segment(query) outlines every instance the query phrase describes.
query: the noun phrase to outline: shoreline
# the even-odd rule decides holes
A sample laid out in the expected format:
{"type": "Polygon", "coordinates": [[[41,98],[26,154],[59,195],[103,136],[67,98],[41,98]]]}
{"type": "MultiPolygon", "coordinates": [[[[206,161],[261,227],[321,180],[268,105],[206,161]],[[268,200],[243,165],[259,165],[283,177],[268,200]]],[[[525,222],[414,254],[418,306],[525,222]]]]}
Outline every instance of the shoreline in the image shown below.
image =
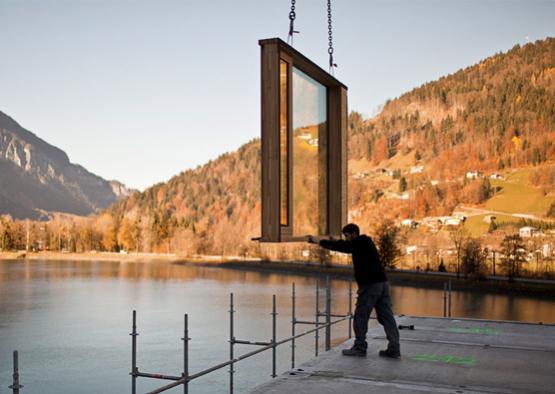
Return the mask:
{"type": "MultiPolygon", "coordinates": [[[[351,265],[328,264],[324,265],[319,263],[291,261],[267,261],[253,258],[247,259],[237,256],[224,257],[220,256],[187,256],[175,254],[153,253],[127,253],[105,252],[72,253],[50,252],[31,252],[20,251],[16,252],[0,252],[0,262],[21,260],[30,261],[50,260],[67,261],[81,261],[85,262],[98,261],[130,263],[168,263],[180,265],[189,265],[230,269],[323,277],[328,275],[332,278],[349,280],[353,278],[353,270],[351,265]]],[[[511,283],[504,277],[489,277],[479,281],[455,277],[455,273],[446,273],[400,270],[387,270],[388,279],[392,285],[401,285],[442,290],[445,282],[451,280],[453,290],[458,290],[499,294],[529,296],[545,298],[555,298],[555,281],[549,280],[537,280],[520,278],[511,283]]]]}
{"type": "MultiPolygon", "coordinates": [[[[385,270],[389,281],[393,285],[409,286],[422,288],[443,290],[444,283],[451,280],[453,291],[467,291],[508,295],[530,296],[544,298],[555,298],[555,281],[543,280],[538,281],[525,279],[517,279],[514,283],[499,277],[486,279],[478,281],[458,277],[453,273],[443,273],[419,271],[391,270],[385,270]]],[[[349,280],[353,278],[352,265],[322,265],[318,263],[296,262],[285,262],[263,261],[233,261],[214,263],[191,262],[179,261],[174,264],[183,265],[201,265],[231,269],[248,270],[263,272],[283,273],[321,277],[329,276],[332,278],[349,280]]]]}
{"type": "Polygon", "coordinates": [[[66,253],[62,252],[32,252],[18,251],[16,252],[0,252],[0,261],[27,260],[31,261],[44,260],[80,261],[101,261],[124,262],[175,262],[181,260],[182,256],[171,254],[141,253],[129,253],[105,252],[66,253]]]}

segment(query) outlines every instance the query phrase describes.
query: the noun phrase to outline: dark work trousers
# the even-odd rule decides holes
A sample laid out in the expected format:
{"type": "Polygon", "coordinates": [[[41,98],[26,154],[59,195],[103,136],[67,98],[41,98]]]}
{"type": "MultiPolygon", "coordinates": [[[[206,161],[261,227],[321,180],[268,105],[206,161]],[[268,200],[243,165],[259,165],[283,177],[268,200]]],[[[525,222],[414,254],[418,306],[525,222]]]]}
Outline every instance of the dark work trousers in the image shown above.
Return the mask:
{"type": "Polygon", "coordinates": [[[368,323],[372,309],[376,309],[377,320],[384,328],[386,336],[388,340],[388,350],[396,352],[400,352],[399,334],[395,319],[392,312],[389,286],[389,282],[378,282],[358,289],[357,294],[357,298],[353,324],[355,335],[355,347],[366,350],[367,346],[366,336],[368,329],[368,323]]]}

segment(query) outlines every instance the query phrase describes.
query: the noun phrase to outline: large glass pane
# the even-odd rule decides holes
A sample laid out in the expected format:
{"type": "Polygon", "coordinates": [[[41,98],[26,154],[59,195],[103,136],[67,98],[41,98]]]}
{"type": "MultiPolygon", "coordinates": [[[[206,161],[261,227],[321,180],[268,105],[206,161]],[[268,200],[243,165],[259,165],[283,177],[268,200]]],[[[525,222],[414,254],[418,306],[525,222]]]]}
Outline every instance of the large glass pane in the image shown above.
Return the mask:
{"type": "Polygon", "coordinates": [[[301,236],[309,234],[327,234],[327,102],[326,87],[316,81],[297,69],[293,67],[293,148],[293,232],[293,236],[301,236]]]}
{"type": "Polygon", "coordinates": [[[280,222],[281,226],[289,226],[289,187],[288,183],[289,179],[288,150],[288,67],[288,63],[282,60],[280,62],[280,222]]]}

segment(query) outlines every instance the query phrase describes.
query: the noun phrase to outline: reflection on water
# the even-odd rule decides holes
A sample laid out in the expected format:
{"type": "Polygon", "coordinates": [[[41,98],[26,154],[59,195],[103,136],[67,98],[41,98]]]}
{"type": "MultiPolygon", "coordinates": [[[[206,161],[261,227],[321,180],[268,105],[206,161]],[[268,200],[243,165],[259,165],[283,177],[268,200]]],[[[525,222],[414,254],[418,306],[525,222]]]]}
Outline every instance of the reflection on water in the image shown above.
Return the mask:
{"type": "MultiPolygon", "coordinates": [[[[154,263],[76,262],[0,262],[0,392],[8,386],[11,378],[11,351],[17,348],[20,352],[22,381],[27,392],[56,393],[106,393],[130,391],[130,319],[133,308],[138,310],[139,350],[139,367],[141,371],[175,374],[181,374],[183,313],[189,313],[191,344],[191,373],[228,359],[228,305],[230,292],[235,292],[236,334],[238,339],[266,341],[271,337],[271,295],[277,294],[278,322],[278,339],[290,335],[291,306],[290,301],[291,284],[295,281],[297,296],[297,317],[306,320],[313,318],[315,307],[314,289],[316,278],[306,276],[154,263]]],[[[452,316],[510,320],[555,322],[555,301],[529,298],[453,291],[452,316]]],[[[392,286],[392,298],[396,314],[440,316],[443,310],[442,291],[402,286],[392,286]]],[[[253,385],[266,381],[271,373],[270,352],[238,363],[236,393],[247,392],[253,385]]],[[[193,382],[191,393],[226,393],[227,369],[193,382]]],[[[345,313],[348,309],[348,281],[332,279],[333,297],[333,313],[345,313]]],[[[312,357],[314,343],[311,337],[298,341],[297,361],[302,362],[312,357]]],[[[278,351],[279,371],[285,371],[290,365],[290,347],[284,344],[278,351]]],[[[335,344],[345,339],[348,326],[342,323],[332,330],[335,344]]],[[[162,384],[142,379],[139,384],[141,393],[162,384]]],[[[248,347],[237,347],[236,355],[253,349],[248,347]]],[[[320,306],[324,306],[323,291],[320,306]]]]}

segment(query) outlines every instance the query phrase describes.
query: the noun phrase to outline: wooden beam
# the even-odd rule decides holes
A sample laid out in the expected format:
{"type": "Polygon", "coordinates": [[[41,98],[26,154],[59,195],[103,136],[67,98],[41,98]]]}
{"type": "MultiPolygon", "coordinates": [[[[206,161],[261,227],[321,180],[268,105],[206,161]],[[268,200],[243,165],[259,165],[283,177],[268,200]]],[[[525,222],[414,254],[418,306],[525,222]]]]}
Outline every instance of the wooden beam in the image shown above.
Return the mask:
{"type": "Polygon", "coordinates": [[[279,133],[279,48],[277,44],[262,45],[261,56],[261,153],[262,159],[261,166],[262,182],[261,186],[262,196],[262,241],[275,242],[280,242],[280,234],[279,175],[280,146],[279,133]]]}

